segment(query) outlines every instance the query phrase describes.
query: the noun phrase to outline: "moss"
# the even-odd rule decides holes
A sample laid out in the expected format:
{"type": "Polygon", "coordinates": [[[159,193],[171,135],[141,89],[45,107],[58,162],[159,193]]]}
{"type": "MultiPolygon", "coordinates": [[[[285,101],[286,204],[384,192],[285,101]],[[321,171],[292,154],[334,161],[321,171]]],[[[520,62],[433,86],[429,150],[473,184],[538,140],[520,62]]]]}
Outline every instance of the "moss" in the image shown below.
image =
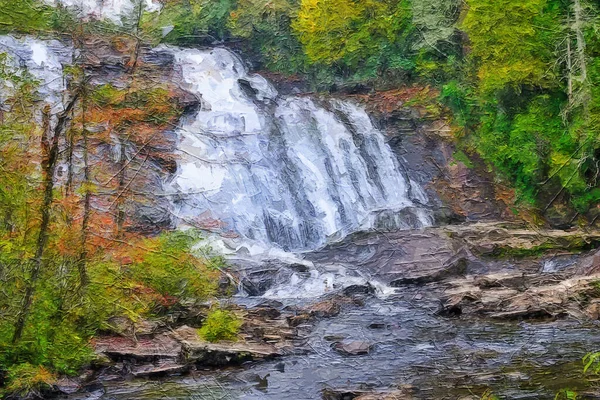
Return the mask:
{"type": "Polygon", "coordinates": [[[547,242],[540,245],[529,248],[501,247],[497,247],[493,252],[487,255],[493,258],[517,258],[540,257],[552,251],[559,250],[566,250],[575,253],[577,253],[597,248],[600,244],[600,240],[586,240],[582,237],[574,236],[562,238],[567,242],[558,243],[547,242]]]}
{"type": "Polygon", "coordinates": [[[474,165],[466,154],[461,150],[459,150],[453,154],[453,158],[456,162],[460,162],[464,164],[467,168],[472,169],[474,168],[474,165]]]}
{"type": "Polygon", "coordinates": [[[205,340],[212,342],[217,342],[223,340],[236,341],[242,323],[241,319],[232,312],[220,309],[216,309],[211,311],[204,322],[203,326],[199,330],[199,335],[205,340]]]}

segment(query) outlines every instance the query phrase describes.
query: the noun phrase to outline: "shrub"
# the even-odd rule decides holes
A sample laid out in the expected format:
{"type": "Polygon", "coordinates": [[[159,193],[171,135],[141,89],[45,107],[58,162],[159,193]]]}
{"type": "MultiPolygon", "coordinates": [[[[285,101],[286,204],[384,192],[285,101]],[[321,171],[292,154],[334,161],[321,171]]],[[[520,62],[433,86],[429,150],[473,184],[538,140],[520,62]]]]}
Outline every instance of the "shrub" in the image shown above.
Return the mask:
{"type": "Polygon", "coordinates": [[[56,376],[47,369],[41,366],[35,366],[28,363],[21,363],[10,368],[7,373],[7,378],[8,384],[5,390],[9,395],[22,395],[34,392],[38,392],[53,385],[56,380],[56,376]]]}
{"type": "Polygon", "coordinates": [[[233,341],[237,340],[237,335],[242,324],[242,320],[232,312],[220,309],[217,309],[210,312],[201,328],[200,328],[199,333],[202,338],[210,342],[216,342],[222,340],[228,340],[233,341]]]}

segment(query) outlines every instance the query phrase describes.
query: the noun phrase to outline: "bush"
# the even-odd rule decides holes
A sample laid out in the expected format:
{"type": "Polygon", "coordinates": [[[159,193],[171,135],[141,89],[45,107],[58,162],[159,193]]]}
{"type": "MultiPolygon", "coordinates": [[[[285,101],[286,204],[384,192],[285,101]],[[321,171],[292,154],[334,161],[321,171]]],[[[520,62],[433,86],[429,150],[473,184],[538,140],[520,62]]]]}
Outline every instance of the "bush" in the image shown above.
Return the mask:
{"type": "MultiPolygon", "coordinates": [[[[5,393],[18,396],[37,392],[50,387],[56,382],[56,376],[47,369],[41,366],[35,366],[28,363],[22,363],[11,367],[7,372],[7,376],[8,384],[5,389],[5,393]]],[[[0,397],[4,393],[0,392],[0,397]]]]}
{"type": "Polygon", "coordinates": [[[183,298],[199,300],[204,300],[216,294],[219,276],[219,261],[214,259],[207,259],[195,253],[194,247],[201,239],[200,235],[191,230],[186,232],[178,231],[167,233],[155,238],[143,240],[138,248],[133,251],[131,255],[134,263],[128,268],[132,279],[157,292],[162,296],[169,298],[183,298]]]}
{"type": "Polygon", "coordinates": [[[199,330],[199,333],[202,338],[210,342],[215,342],[225,340],[236,341],[242,323],[241,319],[232,312],[220,309],[217,309],[210,312],[203,325],[199,330]]]}

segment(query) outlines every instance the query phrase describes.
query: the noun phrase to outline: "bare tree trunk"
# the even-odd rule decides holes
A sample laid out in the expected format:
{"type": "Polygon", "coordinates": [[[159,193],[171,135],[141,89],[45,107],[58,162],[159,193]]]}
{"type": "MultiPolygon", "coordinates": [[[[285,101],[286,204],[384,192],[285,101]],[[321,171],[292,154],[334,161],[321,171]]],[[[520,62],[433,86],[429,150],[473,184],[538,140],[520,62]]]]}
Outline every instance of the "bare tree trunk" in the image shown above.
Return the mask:
{"type": "Polygon", "coordinates": [[[19,341],[23,333],[24,327],[31,308],[36,285],[42,269],[43,258],[49,236],[49,231],[51,208],[53,200],[54,180],[54,176],[59,153],[59,140],[68,122],[70,114],[79,96],[78,91],[69,102],[64,110],[59,116],[52,137],[50,137],[52,129],[51,127],[50,106],[45,107],[43,113],[42,156],[43,186],[44,198],[40,209],[41,219],[40,229],[36,245],[36,251],[34,256],[31,261],[32,265],[31,274],[26,290],[21,311],[18,316],[15,326],[12,342],[15,343],[19,341]]]}
{"type": "Polygon", "coordinates": [[[86,113],[86,93],[84,93],[82,100],[82,127],[83,149],[84,177],[83,181],[85,193],[84,198],[84,206],[81,233],[81,248],[78,265],[80,280],[80,288],[84,288],[88,284],[87,263],[88,254],[87,249],[88,230],[91,207],[91,192],[90,187],[91,181],[90,177],[89,156],[89,143],[85,117],[86,113]]]}
{"type": "MultiPolygon", "coordinates": [[[[74,132],[70,132],[67,139],[68,139],[67,146],[68,146],[67,159],[67,180],[65,186],[65,192],[66,196],[72,195],[73,191],[73,181],[74,169],[73,165],[74,147],[75,138],[74,137],[74,132]]],[[[67,215],[67,223],[70,225],[72,219],[67,215]]]]}
{"type": "Polygon", "coordinates": [[[124,205],[124,192],[126,185],[126,173],[127,167],[126,146],[127,140],[124,138],[122,132],[119,135],[119,144],[120,150],[119,167],[117,197],[116,201],[117,207],[116,223],[117,227],[116,237],[121,239],[126,216],[124,205]]]}
{"type": "MultiPolygon", "coordinates": [[[[570,31],[567,36],[567,65],[568,87],[568,93],[569,105],[573,105],[573,64],[572,57],[571,40],[571,36],[570,31]]],[[[570,19],[570,15],[569,14],[567,21],[568,26],[572,25],[571,24],[570,19]]]]}
{"type": "Polygon", "coordinates": [[[133,76],[137,67],[139,56],[141,45],[141,40],[139,36],[141,20],[143,15],[144,5],[143,1],[140,0],[138,4],[138,12],[135,30],[136,43],[133,56],[132,54],[131,68],[130,72],[133,76]]]}
{"type": "Polygon", "coordinates": [[[583,8],[581,4],[581,0],[573,0],[573,6],[575,22],[574,23],[574,29],[576,34],[577,44],[577,54],[578,62],[580,70],[580,78],[583,83],[587,81],[587,68],[585,52],[586,50],[586,46],[584,34],[583,30],[584,26],[583,15],[583,8]]]}

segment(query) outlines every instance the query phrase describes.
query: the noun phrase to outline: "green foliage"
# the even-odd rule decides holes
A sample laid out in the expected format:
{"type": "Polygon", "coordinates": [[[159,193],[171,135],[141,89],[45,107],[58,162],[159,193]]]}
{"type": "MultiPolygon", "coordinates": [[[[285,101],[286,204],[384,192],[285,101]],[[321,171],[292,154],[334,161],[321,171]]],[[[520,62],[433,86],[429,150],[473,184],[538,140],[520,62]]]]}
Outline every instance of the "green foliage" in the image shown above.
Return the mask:
{"type": "Polygon", "coordinates": [[[577,400],[578,398],[577,393],[574,391],[567,389],[562,389],[556,394],[555,399],[556,400],[577,400]]]}
{"type": "Polygon", "coordinates": [[[178,44],[209,43],[228,37],[227,21],[234,4],[233,0],[214,1],[210,0],[174,0],[166,3],[161,11],[144,14],[141,23],[142,30],[154,43],[161,42],[178,44]]]}
{"type": "Polygon", "coordinates": [[[29,33],[47,30],[50,28],[52,17],[55,11],[51,7],[44,5],[40,1],[34,0],[0,0],[0,33],[18,32],[23,33],[29,33]]]}
{"type": "Polygon", "coordinates": [[[583,361],[584,366],[583,370],[584,374],[587,373],[600,374],[600,352],[596,352],[592,353],[589,353],[584,356],[583,361]]]}
{"type": "Polygon", "coordinates": [[[224,340],[233,341],[237,340],[237,336],[242,325],[242,320],[233,313],[233,312],[221,309],[215,309],[210,312],[199,331],[200,336],[205,340],[211,342],[216,342],[224,340]]]}
{"type": "Polygon", "coordinates": [[[348,74],[355,75],[359,80],[372,79],[385,70],[412,68],[413,63],[408,61],[411,57],[407,50],[411,47],[410,41],[413,31],[411,8],[407,0],[388,0],[384,1],[364,0],[356,2],[351,0],[303,0],[296,20],[292,21],[292,27],[298,36],[310,63],[341,68],[348,74]]]}
{"type": "Polygon", "coordinates": [[[13,365],[7,372],[7,380],[9,383],[4,391],[0,389],[0,397],[3,393],[19,396],[25,396],[33,392],[39,393],[41,390],[49,388],[56,380],[56,376],[45,368],[40,366],[36,366],[26,363],[13,365]]]}
{"type": "Polygon", "coordinates": [[[498,400],[498,396],[494,395],[492,391],[488,389],[482,395],[480,400],[498,400]]]}
{"type": "Polygon", "coordinates": [[[263,62],[269,70],[291,74],[301,71],[305,68],[306,60],[303,53],[301,45],[291,29],[291,23],[297,15],[298,9],[296,2],[292,0],[238,0],[236,8],[231,12],[228,24],[232,35],[248,40],[254,54],[260,54],[263,62]]]}
{"type": "Polygon", "coordinates": [[[190,230],[185,232],[177,231],[163,234],[159,237],[145,240],[141,243],[139,248],[132,253],[133,263],[128,269],[133,279],[156,291],[163,296],[171,296],[205,300],[216,292],[219,274],[218,265],[207,263],[195,253],[194,246],[202,239],[198,233],[190,230]]]}
{"type": "Polygon", "coordinates": [[[456,151],[453,156],[454,160],[455,160],[464,164],[467,168],[471,169],[475,166],[473,164],[467,155],[462,151],[456,151]]]}
{"type": "Polygon", "coordinates": [[[467,13],[460,27],[469,35],[471,56],[477,60],[479,65],[478,74],[480,90],[487,92],[502,89],[507,85],[515,87],[522,85],[548,86],[552,80],[548,73],[553,54],[557,32],[558,15],[549,5],[547,0],[514,1],[510,0],[467,0],[467,13]]]}

